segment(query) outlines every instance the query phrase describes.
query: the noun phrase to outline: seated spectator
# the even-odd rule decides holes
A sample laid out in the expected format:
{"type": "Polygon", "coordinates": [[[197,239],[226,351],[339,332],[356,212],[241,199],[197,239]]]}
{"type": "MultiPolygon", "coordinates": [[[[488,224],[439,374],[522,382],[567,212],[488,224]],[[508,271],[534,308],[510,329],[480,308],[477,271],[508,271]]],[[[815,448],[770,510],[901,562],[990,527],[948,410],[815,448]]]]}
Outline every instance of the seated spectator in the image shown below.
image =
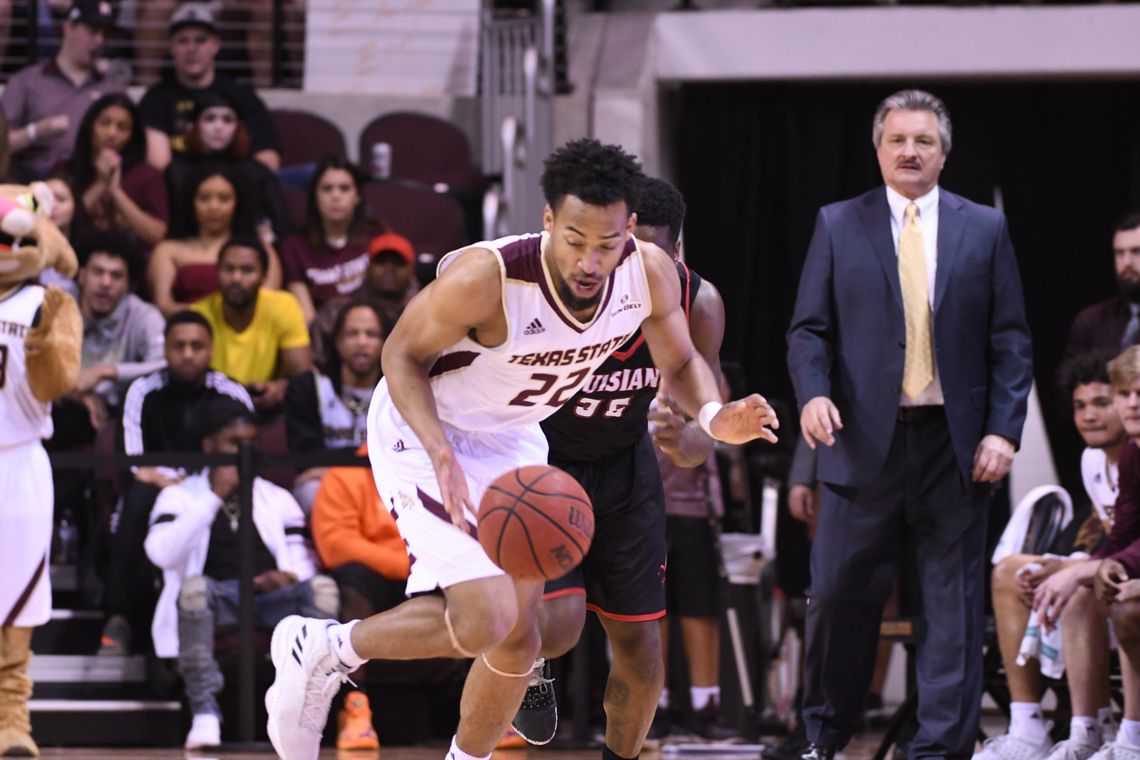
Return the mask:
{"type": "Polygon", "coordinates": [[[97,232],[86,237],[76,246],[80,264],[78,276],[80,294],[78,303],[84,320],[82,367],[76,387],[67,397],[53,405],[53,417],[58,423],[53,443],[71,438],[72,444],[90,443],[109,413],[117,413],[123,392],[132,381],[161,367],[163,363],[163,318],[156,308],[129,291],[139,269],[139,256],[132,241],[119,233],[97,232]]]}
{"type": "Polygon", "coordinates": [[[145,155],[146,139],[138,108],[126,94],[114,93],[104,96],[91,105],[79,126],[70,167],[79,201],[76,210],[76,229],[81,234],[90,229],[127,231],[148,251],[165,237],[170,213],[165,182],[161,173],[147,163],[145,155]]]}
{"type": "Polygon", "coordinates": [[[69,159],[75,144],[79,123],[92,102],[108,93],[125,91],[125,87],[99,73],[96,62],[104,45],[106,33],[113,23],[110,3],[105,0],[76,0],[70,7],[62,24],[62,44],[56,56],[30,65],[12,76],[5,85],[0,103],[9,123],[9,140],[13,163],[12,172],[18,181],[25,182],[42,177],[59,164],[69,159]]]}
{"type": "MultiPolygon", "coordinates": [[[[164,584],[151,629],[158,657],[177,657],[193,719],[185,744],[188,749],[220,745],[220,711],[216,697],[223,687],[223,676],[214,655],[215,632],[237,625],[241,558],[238,537],[240,513],[238,469],[233,465],[208,468],[164,489],[157,498],[145,544],[146,555],[163,571],[164,584]]],[[[335,581],[316,574],[313,558],[304,541],[304,515],[289,493],[262,478],[254,478],[251,519],[256,529],[253,558],[254,608],[259,630],[269,630],[291,613],[329,619],[337,615],[339,602],[335,581]]],[[[220,396],[209,400],[195,412],[201,449],[205,453],[237,453],[241,444],[252,443],[257,435],[252,414],[241,401],[220,396]]]]}
{"type": "Polygon", "coordinates": [[[215,60],[220,48],[214,5],[206,2],[184,2],[172,14],[169,21],[170,51],[174,70],[166,72],[160,82],[147,89],[140,103],[145,122],[154,131],[148,132],[148,158],[155,167],[163,170],[170,162],[172,155],[186,151],[185,138],[191,127],[198,99],[208,92],[219,93],[236,106],[250,133],[254,158],[274,171],[280,168],[280,147],[274,124],[264,103],[251,88],[236,83],[216,71],[215,60]]]}
{"type": "Polygon", "coordinates": [[[1112,515],[1117,498],[1118,462],[1128,437],[1113,399],[1114,393],[1102,355],[1088,354],[1067,361],[1061,376],[1071,398],[1075,425],[1087,447],[1080,458],[1085,489],[1094,509],[1075,538],[1066,531],[1050,557],[1014,554],[998,561],[992,575],[993,603],[999,644],[1011,698],[1011,722],[1008,733],[989,740],[978,758],[1076,758],[1086,760],[1108,739],[1114,738],[1116,730],[1108,693],[1106,620],[1082,615],[1062,624],[1066,669],[1071,675],[1069,679],[1073,719],[1068,740],[1054,746],[1040,705],[1041,665],[1036,657],[1019,664],[1020,648],[1028,626],[1037,588],[1066,582],[1074,566],[1081,565],[1112,527],[1112,515]],[[1061,559],[1056,555],[1071,553],[1076,550],[1071,559],[1061,559]]]}
{"type": "Polygon", "coordinates": [[[175,155],[166,172],[168,186],[175,197],[187,197],[190,192],[187,186],[202,165],[209,162],[224,165],[239,188],[239,196],[249,201],[250,213],[263,239],[275,240],[292,233],[288,209],[277,176],[264,165],[252,158],[248,130],[234,106],[222,94],[209,92],[200,97],[192,126],[186,136],[186,151],[175,155]]]}
{"type": "MultiPolygon", "coordinates": [[[[208,369],[213,349],[213,335],[208,321],[198,312],[184,311],[173,315],[166,321],[164,354],[167,367],[135,380],[127,390],[122,417],[123,447],[126,454],[197,451],[199,442],[194,438],[194,413],[205,400],[220,397],[233,398],[253,412],[252,402],[245,388],[222,373],[208,369]]],[[[109,567],[104,596],[104,609],[108,617],[103,632],[99,654],[122,655],[131,653],[132,631],[137,629],[146,610],[139,600],[146,600],[153,587],[144,559],[143,546],[152,507],[161,489],[184,480],[188,471],[178,466],[132,467],[132,479],[125,489],[110,542],[109,567]]]]}
{"type": "Polygon", "coordinates": [[[310,340],[299,305],[290,293],[263,288],[269,259],[265,246],[255,237],[235,237],[224,243],[218,255],[218,292],[194,304],[193,309],[203,314],[210,323],[214,336],[214,351],[210,366],[246,385],[259,412],[278,411],[283,403],[289,378],[312,369],[310,340]]]}
{"type": "Polygon", "coordinates": [[[1065,349],[1065,358],[1069,359],[1090,352],[1100,352],[1112,356],[1140,341],[1140,212],[1132,212],[1123,217],[1115,226],[1112,242],[1116,282],[1118,294],[1081,310],[1073,322],[1065,349]]]}
{"type": "Polygon", "coordinates": [[[9,130],[7,120],[2,109],[0,109],[0,181],[7,182],[10,168],[10,159],[9,130]]]}
{"type": "MultiPolygon", "coordinates": [[[[411,242],[403,236],[393,233],[384,233],[372,239],[368,247],[369,259],[362,286],[357,295],[374,303],[384,316],[386,324],[394,325],[410,300],[420,288],[414,272],[415,253],[411,242]]],[[[332,328],[340,310],[351,298],[339,296],[331,299],[319,309],[312,328],[315,355],[323,358],[326,347],[332,339],[332,328]]]]}
{"type": "MultiPolygon", "coordinates": [[[[51,191],[54,202],[49,216],[66,238],[72,239],[72,225],[75,213],[75,205],[74,194],[69,179],[62,173],[49,174],[43,181],[51,191]]],[[[78,300],[78,285],[76,281],[61,274],[52,268],[40,273],[40,283],[46,285],[55,285],[65,290],[78,300]]]]}
{"type": "MultiPolygon", "coordinates": [[[[235,236],[250,236],[254,234],[254,222],[236,182],[222,166],[214,164],[202,167],[190,186],[192,190],[173,219],[171,239],[161,242],[153,251],[148,268],[148,279],[153,301],[166,316],[186,308],[217,290],[218,254],[223,243],[235,236]]],[[[275,251],[268,247],[269,263],[265,286],[274,289],[279,288],[281,281],[280,263],[275,251]]]]}
{"type": "Polygon", "coordinates": [[[281,250],[286,286],[298,298],[307,322],[312,322],[317,310],[333,298],[350,296],[361,287],[369,260],[368,244],[375,227],[369,220],[361,191],[363,180],[358,170],[344,158],[330,155],[318,164],[309,187],[304,235],[294,235],[284,241],[281,250]]]}
{"type": "MultiPolygon", "coordinates": [[[[395,606],[405,599],[405,582],[409,573],[410,559],[395,522],[388,510],[382,507],[371,470],[367,467],[339,467],[330,469],[322,480],[313,505],[311,519],[314,545],[323,565],[337,583],[340,595],[342,620],[365,619],[395,606]]],[[[379,746],[369,716],[361,717],[367,707],[367,697],[353,692],[346,696],[346,709],[342,711],[337,746],[340,750],[373,748],[379,746]],[[358,708],[362,697],[364,710],[358,708]]],[[[366,663],[349,676],[362,689],[366,689],[366,663]]],[[[357,451],[362,456],[367,456],[366,446],[357,451]]]]}
{"type": "MultiPolygon", "coordinates": [[[[366,442],[367,414],[371,398],[381,375],[380,356],[388,330],[379,308],[368,300],[351,301],[341,309],[334,326],[332,348],[322,369],[296,375],[290,379],[285,399],[285,419],[289,450],[293,452],[308,452],[360,446],[366,442]]],[[[312,467],[301,472],[295,481],[294,494],[307,514],[326,468],[312,467]]]]}

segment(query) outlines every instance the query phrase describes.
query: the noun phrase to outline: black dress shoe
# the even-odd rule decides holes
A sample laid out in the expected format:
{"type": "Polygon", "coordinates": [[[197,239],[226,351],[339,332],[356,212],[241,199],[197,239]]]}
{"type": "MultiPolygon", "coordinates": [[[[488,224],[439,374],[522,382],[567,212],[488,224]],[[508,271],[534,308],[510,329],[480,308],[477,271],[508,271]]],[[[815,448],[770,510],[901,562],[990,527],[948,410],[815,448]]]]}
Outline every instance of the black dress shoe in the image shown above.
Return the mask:
{"type": "Polygon", "coordinates": [[[800,756],[800,760],[833,760],[836,753],[836,749],[821,746],[813,743],[809,743],[800,756]]]}

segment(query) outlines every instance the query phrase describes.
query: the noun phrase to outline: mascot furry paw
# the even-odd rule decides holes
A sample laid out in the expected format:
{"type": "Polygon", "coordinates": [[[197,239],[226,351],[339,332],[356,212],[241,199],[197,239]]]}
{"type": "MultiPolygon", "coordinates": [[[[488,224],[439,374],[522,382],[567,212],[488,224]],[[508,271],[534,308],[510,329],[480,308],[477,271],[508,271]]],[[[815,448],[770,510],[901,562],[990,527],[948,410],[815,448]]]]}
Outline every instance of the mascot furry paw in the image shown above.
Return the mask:
{"type": "Polygon", "coordinates": [[[50,402],[74,388],[81,364],[82,321],[76,302],[61,289],[37,285],[39,274],[50,267],[70,277],[78,269],[74,250],[49,218],[52,193],[42,182],[30,186],[0,185],[0,414],[5,422],[0,428],[0,757],[35,757],[40,753],[30,734],[29,698],[33,687],[28,674],[32,628],[49,620],[51,605],[48,559],[52,529],[53,499],[50,465],[40,440],[51,435],[50,402]]]}

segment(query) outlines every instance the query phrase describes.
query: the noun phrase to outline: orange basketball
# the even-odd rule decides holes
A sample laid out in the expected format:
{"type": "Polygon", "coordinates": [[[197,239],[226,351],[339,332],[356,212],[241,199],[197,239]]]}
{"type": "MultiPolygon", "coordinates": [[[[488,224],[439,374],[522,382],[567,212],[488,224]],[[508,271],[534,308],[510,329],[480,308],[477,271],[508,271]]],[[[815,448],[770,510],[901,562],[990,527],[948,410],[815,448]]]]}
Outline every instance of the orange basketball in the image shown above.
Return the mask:
{"type": "Polygon", "coordinates": [[[579,483],[564,471],[548,465],[531,465],[509,471],[495,480],[482,497],[478,519],[478,538],[488,556],[510,576],[528,579],[553,580],[563,576],[578,566],[589,549],[594,531],[594,519],[591,502],[579,483]]]}

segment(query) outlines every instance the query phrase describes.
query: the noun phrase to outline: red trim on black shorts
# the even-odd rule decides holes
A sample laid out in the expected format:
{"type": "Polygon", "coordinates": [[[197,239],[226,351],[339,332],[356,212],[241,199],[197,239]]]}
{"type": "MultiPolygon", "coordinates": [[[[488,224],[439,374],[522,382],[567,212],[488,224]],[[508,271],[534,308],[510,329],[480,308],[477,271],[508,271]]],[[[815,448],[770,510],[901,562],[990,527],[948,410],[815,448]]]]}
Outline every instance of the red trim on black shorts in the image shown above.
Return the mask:
{"type": "Polygon", "coordinates": [[[587,603],[587,610],[591,611],[600,616],[624,622],[645,622],[663,618],[666,614],[666,610],[661,610],[657,612],[653,613],[638,615],[626,615],[608,612],[595,605],[587,603]]]}
{"type": "Polygon", "coordinates": [[[548,592],[543,594],[542,599],[545,601],[556,599],[568,596],[586,596],[586,590],[582,587],[572,587],[548,592]]]}

